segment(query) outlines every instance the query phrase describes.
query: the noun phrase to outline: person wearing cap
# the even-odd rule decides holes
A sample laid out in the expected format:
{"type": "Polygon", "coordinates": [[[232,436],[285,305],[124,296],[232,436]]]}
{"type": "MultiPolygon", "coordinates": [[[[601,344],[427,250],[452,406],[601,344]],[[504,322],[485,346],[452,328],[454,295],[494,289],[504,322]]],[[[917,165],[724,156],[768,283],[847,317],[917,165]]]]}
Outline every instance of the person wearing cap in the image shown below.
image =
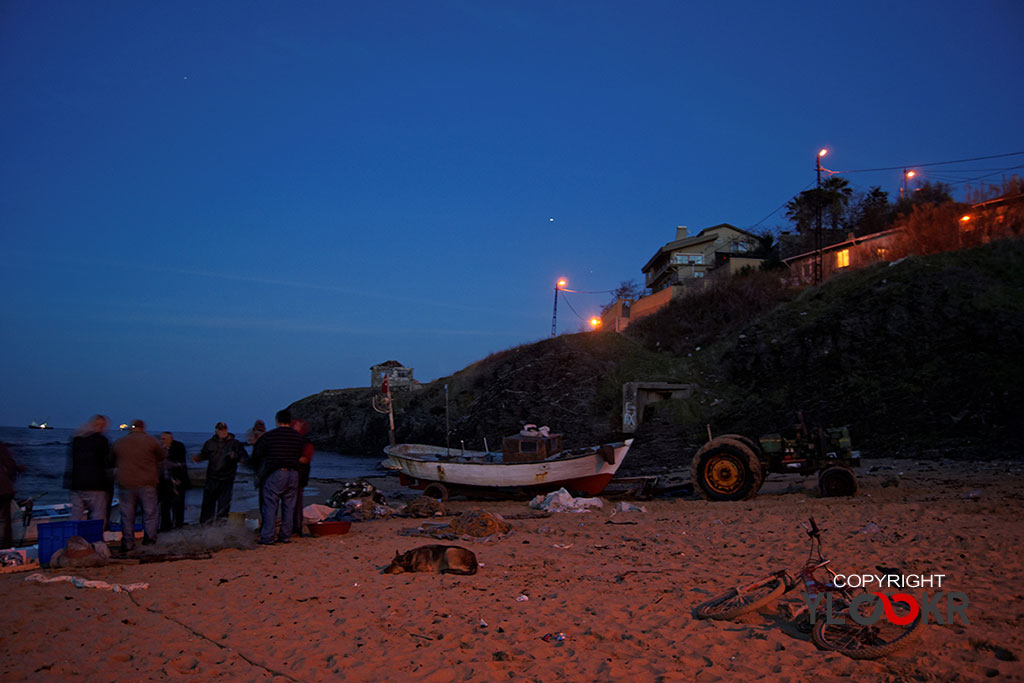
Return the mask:
{"type": "Polygon", "coordinates": [[[224,422],[218,422],[215,426],[215,434],[204,443],[200,453],[193,458],[194,462],[208,461],[203,497],[199,522],[204,524],[219,520],[226,520],[229,516],[233,487],[239,461],[245,459],[247,454],[241,443],[237,441],[224,422]]]}
{"type": "Polygon", "coordinates": [[[144,545],[155,543],[158,529],[158,488],[163,461],[167,455],[155,437],[146,433],[143,420],[133,420],[129,433],[115,442],[113,449],[117,468],[117,481],[119,485],[122,532],[122,550],[126,552],[133,550],[135,545],[134,530],[136,506],[140,503],[143,511],[144,545]]]}

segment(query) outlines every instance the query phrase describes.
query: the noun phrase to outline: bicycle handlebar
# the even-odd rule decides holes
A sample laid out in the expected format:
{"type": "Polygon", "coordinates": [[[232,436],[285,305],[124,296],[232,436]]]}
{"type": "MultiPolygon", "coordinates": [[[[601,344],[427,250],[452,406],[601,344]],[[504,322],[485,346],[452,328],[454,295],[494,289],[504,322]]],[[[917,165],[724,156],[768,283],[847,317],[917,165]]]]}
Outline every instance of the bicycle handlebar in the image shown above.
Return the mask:
{"type": "Polygon", "coordinates": [[[810,525],[803,525],[808,535],[813,538],[819,536],[819,529],[817,526],[814,518],[810,517],[808,521],[810,525]]]}

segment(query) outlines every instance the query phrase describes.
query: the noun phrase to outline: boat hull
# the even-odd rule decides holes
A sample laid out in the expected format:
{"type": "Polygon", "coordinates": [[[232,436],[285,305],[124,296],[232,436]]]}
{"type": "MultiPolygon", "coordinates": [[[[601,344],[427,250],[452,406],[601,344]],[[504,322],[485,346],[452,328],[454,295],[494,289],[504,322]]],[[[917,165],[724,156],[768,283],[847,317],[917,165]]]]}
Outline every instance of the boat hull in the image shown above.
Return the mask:
{"type": "Polygon", "coordinates": [[[383,463],[386,468],[398,471],[403,484],[415,488],[424,488],[437,482],[450,489],[484,494],[507,491],[540,492],[562,488],[588,495],[596,495],[605,488],[621,465],[632,441],[623,442],[594,447],[576,455],[567,455],[532,463],[501,462],[496,455],[479,452],[447,456],[445,448],[415,444],[402,444],[385,448],[387,459],[383,463]]]}

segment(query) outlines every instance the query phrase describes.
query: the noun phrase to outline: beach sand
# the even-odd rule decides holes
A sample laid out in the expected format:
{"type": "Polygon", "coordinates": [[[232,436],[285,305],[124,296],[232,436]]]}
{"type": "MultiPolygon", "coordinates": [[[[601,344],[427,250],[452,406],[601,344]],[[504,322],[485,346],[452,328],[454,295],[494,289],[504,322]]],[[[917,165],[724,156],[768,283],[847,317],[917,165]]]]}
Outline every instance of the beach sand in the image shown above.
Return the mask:
{"type": "MultiPolygon", "coordinates": [[[[345,536],[297,539],[288,545],[216,552],[212,559],[41,571],[47,577],[71,574],[116,584],[147,582],[149,588],[127,593],[25,581],[27,573],[0,575],[0,598],[6,606],[0,649],[0,676],[4,681],[75,679],[90,681],[229,678],[247,680],[538,680],[735,681],[766,677],[773,681],[835,680],[920,681],[1024,678],[1024,591],[1020,577],[1024,519],[1024,466],[1020,463],[865,461],[856,498],[822,499],[799,477],[774,478],[756,499],[739,503],[711,503],[696,499],[633,501],[648,511],[611,514],[612,500],[599,511],[510,520],[514,533],[497,543],[458,542],[475,551],[482,566],[476,576],[378,573],[396,553],[434,541],[397,534],[423,521],[399,518],[355,524],[345,536]],[[798,569],[809,547],[799,523],[813,515],[824,532],[825,552],[839,573],[872,573],[877,565],[897,567],[910,574],[945,574],[943,589],[966,593],[970,623],[928,624],[909,647],[887,658],[862,662],[819,649],[780,614],[779,606],[797,599],[795,591],[761,611],[730,621],[700,621],[692,616],[694,606],[737,582],[780,568],[798,569]]],[[[452,500],[455,511],[479,507],[511,517],[533,513],[523,501],[481,502],[452,500]]]]}

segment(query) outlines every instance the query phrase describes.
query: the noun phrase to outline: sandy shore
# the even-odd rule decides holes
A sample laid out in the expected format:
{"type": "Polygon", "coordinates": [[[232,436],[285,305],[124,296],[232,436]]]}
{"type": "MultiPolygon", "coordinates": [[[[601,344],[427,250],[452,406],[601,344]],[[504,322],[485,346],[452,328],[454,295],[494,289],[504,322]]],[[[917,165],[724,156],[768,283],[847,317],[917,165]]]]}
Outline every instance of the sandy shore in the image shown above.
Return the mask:
{"type": "MultiPolygon", "coordinates": [[[[8,606],[0,652],[0,678],[6,681],[78,678],[97,681],[196,678],[315,680],[684,680],[729,681],[769,677],[772,681],[834,680],[967,680],[1024,678],[1024,599],[1019,576],[1024,527],[1024,467],[1019,463],[916,463],[912,461],[868,461],[860,476],[861,492],[853,499],[819,499],[797,479],[774,480],[760,497],[744,503],[711,503],[694,499],[642,501],[648,512],[610,514],[612,502],[601,511],[512,520],[513,535],[495,544],[460,543],[474,550],[483,566],[476,576],[378,573],[396,552],[432,542],[397,534],[421,520],[394,519],[357,524],[345,536],[297,539],[291,545],[217,551],[211,559],[41,572],[48,577],[71,574],[114,584],[149,583],[149,588],[129,593],[28,582],[24,573],[0,576],[0,599],[8,606]],[[946,575],[944,587],[968,594],[970,624],[926,625],[910,648],[881,660],[858,661],[820,650],[779,614],[779,603],[731,622],[701,621],[692,617],[692,607],[742,578],[803,563],[808,545],[798,523],[812,514],[825,531],[825,551],[840,571],[862,573],[884,564],[911,573],[946,575]],[[565,640],[541,638],[564,632],[565,640]]],[[[456,511],[480,507],[511,517],[530,513],[524,502],[453,502],[456,511]]]]}

